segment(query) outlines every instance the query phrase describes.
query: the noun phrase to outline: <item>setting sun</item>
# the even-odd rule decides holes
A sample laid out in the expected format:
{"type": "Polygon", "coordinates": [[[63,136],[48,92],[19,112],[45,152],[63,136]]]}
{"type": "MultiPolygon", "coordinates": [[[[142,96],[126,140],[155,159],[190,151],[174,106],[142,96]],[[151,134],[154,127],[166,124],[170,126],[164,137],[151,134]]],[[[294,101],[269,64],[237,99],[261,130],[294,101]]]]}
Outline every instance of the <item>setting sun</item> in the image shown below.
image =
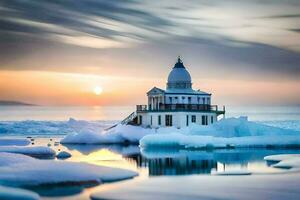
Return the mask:
{"type": "Polygon", "coordinates": [[[94,89],[94,93],[97,95],[101,95],[103,91],[102,87],[98,86],[97,85],[94,89]]]}

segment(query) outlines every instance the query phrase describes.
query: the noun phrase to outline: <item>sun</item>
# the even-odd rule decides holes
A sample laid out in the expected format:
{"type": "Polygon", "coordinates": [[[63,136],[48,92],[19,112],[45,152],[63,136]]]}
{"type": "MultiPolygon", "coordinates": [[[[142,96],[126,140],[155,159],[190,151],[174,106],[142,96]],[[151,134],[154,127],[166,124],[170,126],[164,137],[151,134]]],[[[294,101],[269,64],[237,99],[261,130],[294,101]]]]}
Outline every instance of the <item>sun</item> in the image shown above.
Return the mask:
{"type": "Polygon", "coordinates": [[[97,95],[101,95],[103,91],[102,87],[98,86],[96,86],[93,91],[95,91],[93,92],[97,95]]]}

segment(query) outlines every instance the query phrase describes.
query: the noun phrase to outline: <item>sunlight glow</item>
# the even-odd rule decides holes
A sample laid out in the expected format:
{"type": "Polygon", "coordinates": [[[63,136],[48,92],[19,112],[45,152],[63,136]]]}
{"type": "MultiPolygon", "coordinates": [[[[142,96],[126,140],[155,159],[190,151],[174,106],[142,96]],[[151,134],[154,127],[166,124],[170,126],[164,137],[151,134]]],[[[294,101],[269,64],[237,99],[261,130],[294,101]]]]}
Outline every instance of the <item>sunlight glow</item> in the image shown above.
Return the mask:
{"type": "Polygon", "coordinates": [[[100,86],[96,86],[94,89],[94,93],[97,95],[101,95],[103,91],[103,90],[100,86]]]}

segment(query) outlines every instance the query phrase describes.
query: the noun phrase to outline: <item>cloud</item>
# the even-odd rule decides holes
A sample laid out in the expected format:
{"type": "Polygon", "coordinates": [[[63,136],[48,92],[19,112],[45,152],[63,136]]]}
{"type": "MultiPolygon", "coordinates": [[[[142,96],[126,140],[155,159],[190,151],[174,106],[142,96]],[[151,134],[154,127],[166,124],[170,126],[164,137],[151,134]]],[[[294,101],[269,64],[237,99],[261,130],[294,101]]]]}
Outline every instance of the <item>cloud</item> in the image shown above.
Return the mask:
{"type": "MultiPolygon", "coordinates": [[[[189,0],[185,1],[173,0],[156,2],[151,0],[138,1],[134,0],[109,0],[92,0],[78,1],[66,0],[50,1],[42,0],[38,1],[4,0],[0,4],[0,69],[8,69],[61,70],[70,71],[86,63],[95,67],[99,57],[107,56],[108,59],[122,58],[133,65],[127,67],[153,67],[160,71],[158,61],[153,61],[154,54],[163,60],[165,56],[169,58],[168,62],[179,54],[185,55],[196,64],[200,62],[199,55],[205,60],[210,70],[222,71],[223,66],[225,75],[234,71],[255,71],[252,73],[272,73],[283,74],[293,77],[299,76],[300,56],[299,14],[300,2],[295,0],[277,1],[243,0],[239,1],[229,0],[213,0],[209,1],[199,0],[189,0]],[[55,57],[65,60],[65,67],[60,67],[58,61],[55,57]],[[45,64],[41,62],[53,55],[54,59],[45,64]],[[143,62],[154,62],[158,67],[143,62]],[[132,60],[141,62],[142,66],[132,60]],[[35,63],[29,62],[35,59],[35,63]],[[91,64],[92,56],[94,60],[91,64]]],[[[122,62],[115,61],[114,67],[118,68],[119,63],[122,67],[122,62]]]]}

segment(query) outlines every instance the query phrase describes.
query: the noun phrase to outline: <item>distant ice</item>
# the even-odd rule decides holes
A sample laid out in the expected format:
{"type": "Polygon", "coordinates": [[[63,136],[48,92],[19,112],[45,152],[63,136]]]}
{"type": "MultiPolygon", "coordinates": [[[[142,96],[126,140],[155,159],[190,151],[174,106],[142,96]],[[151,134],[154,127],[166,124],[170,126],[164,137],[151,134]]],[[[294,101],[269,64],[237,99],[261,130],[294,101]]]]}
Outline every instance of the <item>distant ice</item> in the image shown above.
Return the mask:
{"type": "Polygon", "coordinates": [[[55,156],[56,154],[56,152],[52,149],[48,147],[40,146],[4,146],[0,146],[0,152],[14,153],[27,155],[44,158],[50,158],[55,156]]]}
{"type": "Polygon", "coordinates": [[[65,135],[71,133],[77,133],[83,130],[89,129],[90,130],[101,130],[110,126],[116,123],[116,121],[92,121],[76,120],[71,118],[67,121],[37,121],[33,120],[19,121],[0,121],[0,136],[3,135],[44,135],[42,136],[51,135],[65,135]]]}
{"type": "Polygon", "coordinates": [[[30,144],[30,140],[26,139],[12,138],[0,138],[0,146],[16,145],[17,146],[26,146],[26,145],[30,144]]]}
{"type": "Polygon", "coordinates": [[[44,184],[71,183],[69,184],[100,183],[105,182],[116,181],[131,178],[138,175],[137,173],[129,170],[100,166],[84,163],[80,163],[64,161],[46,160],[41,160],[30,157],[25,155],[8,153],[0,153],[0,180],[1,184],[7,185],[22,186],[28,186],[44,184]]]}
{"type": "Polygon", "coordinates": [[[9,187],[0,186],[0,199],[3,200],[38,200],[40,199],[38,194],[35,193],[27,190],[17,188],[13,188],[9,187]]]}

